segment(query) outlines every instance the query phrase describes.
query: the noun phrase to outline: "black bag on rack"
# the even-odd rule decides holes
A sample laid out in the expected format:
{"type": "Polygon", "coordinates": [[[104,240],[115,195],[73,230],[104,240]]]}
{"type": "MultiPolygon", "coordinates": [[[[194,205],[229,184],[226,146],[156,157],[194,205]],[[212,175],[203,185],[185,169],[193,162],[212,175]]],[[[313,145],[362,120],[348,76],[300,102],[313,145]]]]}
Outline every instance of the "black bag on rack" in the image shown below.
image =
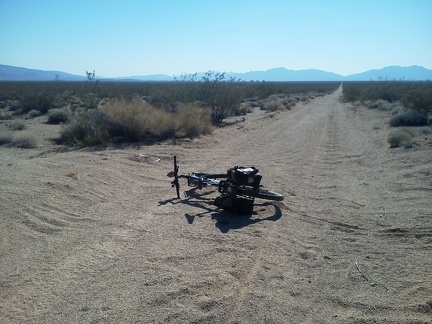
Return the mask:
{"type": "Polygon", "coordinates": [[[230,168],[227,172],[228,179],[232,181],[233,183],[241,185],[245,185],[254,187],[258,187],[260,183],[262,177],[258,172],[260,171],[254,167],[241,167],[237,166],[233,168],[230,168]]]}

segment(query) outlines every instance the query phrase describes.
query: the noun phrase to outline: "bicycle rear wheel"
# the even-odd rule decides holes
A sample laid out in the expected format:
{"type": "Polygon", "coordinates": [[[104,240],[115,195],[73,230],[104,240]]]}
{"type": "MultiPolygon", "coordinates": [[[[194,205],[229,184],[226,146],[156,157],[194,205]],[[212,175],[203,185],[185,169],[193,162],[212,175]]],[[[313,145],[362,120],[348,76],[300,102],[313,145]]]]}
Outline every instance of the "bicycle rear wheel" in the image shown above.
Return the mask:
{"type": "Polygon", "coordinates": [[[256,193],[253,189],[247,188],[239,188],[237,192],[239,194],[247,195],[248,196],[252,196],[256,198],[266,199],[267,200],[282,201],[284,198],[281,194],[264,189],[259,189],[256,193]]]}

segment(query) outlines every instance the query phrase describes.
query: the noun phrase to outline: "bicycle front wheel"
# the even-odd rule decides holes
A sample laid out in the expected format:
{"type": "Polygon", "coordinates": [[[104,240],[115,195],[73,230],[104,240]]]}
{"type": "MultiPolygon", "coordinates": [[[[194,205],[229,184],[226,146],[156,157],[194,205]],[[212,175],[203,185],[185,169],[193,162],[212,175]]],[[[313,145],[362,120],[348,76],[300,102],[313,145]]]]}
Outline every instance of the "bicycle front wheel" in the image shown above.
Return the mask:
{"type": "Polygon", "coordinates": [[[242,195],[252,196],[256,198],[266,199],[267,200],[282,201],[284,198],[281,194],[264,189],[259,189],[256,193],[253,189],[245,188],[239,188],[237,192],[239,193],[237,194],[244,194],[242,195]]]}

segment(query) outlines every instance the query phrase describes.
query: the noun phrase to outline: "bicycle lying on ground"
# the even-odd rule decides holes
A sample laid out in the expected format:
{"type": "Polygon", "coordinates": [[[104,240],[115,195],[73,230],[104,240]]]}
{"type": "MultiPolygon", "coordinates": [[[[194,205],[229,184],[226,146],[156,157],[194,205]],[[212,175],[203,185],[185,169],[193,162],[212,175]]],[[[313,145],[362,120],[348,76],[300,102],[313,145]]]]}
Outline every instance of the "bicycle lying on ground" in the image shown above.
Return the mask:
{"type": "Polygon", "coordinates": [[[261,181],[262,177],[259,173],[259,170],[254,167],[242,167],[238,166],[231,168],[224,174],[213,174],[198,172],[194,172],[187,174],[179,174],[179,168],[176,156],[174,156],[174,170],[169,172],[167,176],[175,179],[170,183],[176,188],[177,198],[180,199],[180,184],[179,179],[186,179],[188,186],[200,189],[211,186],[217,187],[220,194],[214,201],[214,205],[228,211],[243,214],[247,214],[252,213],[254,200],[256,198],[268,200],[280,201],[284,199],[281,194],[271,191],[262,188],[261,181]]]}

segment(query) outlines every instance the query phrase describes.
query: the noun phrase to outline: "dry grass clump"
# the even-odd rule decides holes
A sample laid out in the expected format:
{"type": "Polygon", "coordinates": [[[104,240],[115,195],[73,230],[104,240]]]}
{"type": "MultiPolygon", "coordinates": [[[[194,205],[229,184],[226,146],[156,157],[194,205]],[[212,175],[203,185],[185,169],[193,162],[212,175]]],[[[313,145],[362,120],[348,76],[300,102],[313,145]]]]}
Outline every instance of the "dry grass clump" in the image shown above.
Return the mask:
{"type": "Polygon", "coordinates": [[[211,120],[211,113],[209,109],[203,108],[195,104],[186,104],[179,107],[177,113],[173,116],[172,114],[170,118],[175,118],[176,122],[175,129],[175,133],[176,137],[190,137],[190,138],[199,136],[200,135],[208,134],[212,132],[213,126],[211,120]]]}
{"type": "Polygon", "coordinates": [[[75,144],[81,147],[91,146],[103,144],[104,145],[108,145],[111,140],[109,131],[114,125],[102,111],[91,109],[93,110],[83,111],[79,113],[73,118],[69,124],[64,125],[60,133],[60,137],[58,141],[61,144],[75,144]]]}
{"type": "Polygon", "coordinates": [[[157,108],[139,99],[134,99],[131,101],[121,99],[111,101],[98,110],[93,109],[77,114],[70,124],[64,127],[61,133],[60,143],[66,143],[77,144],[80,146],[88,146],[93,145],[126,142],[135,142],[152,143],[156,141],[172,138],[194,137],[211,132],[212,126],[209,110],[193,104],[189,104],[178,106],[174,112],[169,112],[161,108],[157,108]]]}
{"type": "Polygon", "coordinates": [[[382,111],[387,111],[391,110],[392,106],[392,104],[386,100],[380,99],[377,100],[372,102],[369,102],[368,104],[368,108],[373,109],[381,110],[382,111]]]}
{"type": "Polygon", "coordinates": [[[263,106],[263,109],[267,111],[272,112],[280,110],[285,110],[286,107],[283,104],[280,100],[273,100],[271,101],[265,102],[263,106]]]}
{"type": "Polygon", "coordinates": [[[137,99],[131,101],[121,100],[115,100],[105,105],[102,110],[110,120],[117,124],[117,130],[114,131],[116,135],[124,137],[126,141],[135,142],[145,140],[147,136],[153,138],[158,137],[168,137],[174,135],[175,123],[175,119],[171,117],[169,113],[162,109],[155,108],[148,104],[137,99]]]}
{"type": "Polygon", "coordinates": [[[39,144],[39,140],[37,136],[33,133],[28,131],[21,131],[14,134],[10,143],[13,146],[23,148],[34,148],[38,146],[39,144]]]}
{"type": "Polygon", "coordinates": [[[416,146],[416,144],[414,140],[413,139],[413,134],[407,129],[397,129],[399,130],[391,131],[389,135],[387,141],[390,145],[391,148],[395,148],[403,146],[406,148],[412,148],[416,146]]]}

